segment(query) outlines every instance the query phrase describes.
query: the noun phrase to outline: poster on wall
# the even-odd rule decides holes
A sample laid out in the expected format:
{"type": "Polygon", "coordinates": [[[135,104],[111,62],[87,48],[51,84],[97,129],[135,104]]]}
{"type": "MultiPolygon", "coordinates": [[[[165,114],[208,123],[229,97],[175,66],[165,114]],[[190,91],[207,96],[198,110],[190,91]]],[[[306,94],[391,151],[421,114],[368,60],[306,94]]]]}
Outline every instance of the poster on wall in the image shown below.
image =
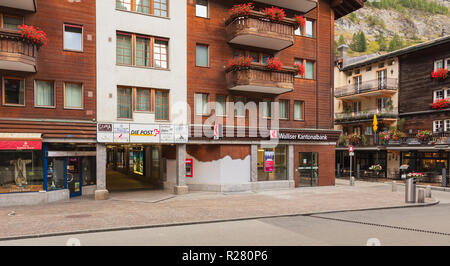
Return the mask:
{"type": "Polygon", "coordinates": [[[113,128],[114,134],[114,142],[119,143],[129,143],[130,141],[130,125],[128,124],[114,124],[113,128]]]}
{"type": "Polygon", "coordinates": [[[174,125],[170,124],[161,124],[160,126],[159,124],[160,130],[160,142],[163,143],[174,143],[174,125]]]}
{"type": "Polygon", "coordinates": [[[175,143],[182,143],[180,144],[186,143],[188,142],[189,130],[189,126],[187,125],[174,125],[174,137],[175,143]]]}
{"type": "Polygon", "coordinates": [[[272,172],[274,171],[275,161],[275,155],[274,151],[265,151],[264,156],[264,166],[265,172],[272,172]]]}
{"type": "Polygon", "coordinates": [[[133,153],[133,167],[134,173],[140,175],[144,175],[144,154],[142,150],[135,150],[133,153]]]}
{"type": "Polygon", "coordinates": [[[130,127],[130,141],[134,143],[159,143],[160,141],[160,129],[159,125],[145,124],[131,124],[130,127]]]}
{"type": "Polygon", "coordinates": [[[101,123],[97,124],[97,141],[101,143],[110,143],[114,142],[113,125],[112,123],[101,123]]]}

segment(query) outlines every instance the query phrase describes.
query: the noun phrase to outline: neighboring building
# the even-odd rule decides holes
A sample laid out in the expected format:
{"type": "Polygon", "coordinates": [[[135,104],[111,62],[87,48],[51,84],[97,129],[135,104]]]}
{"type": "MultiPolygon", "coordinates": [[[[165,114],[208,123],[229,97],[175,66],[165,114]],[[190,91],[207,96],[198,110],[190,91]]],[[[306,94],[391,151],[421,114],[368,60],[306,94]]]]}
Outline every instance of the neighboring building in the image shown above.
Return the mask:
{"type": "MultiPolygon", "coordinates": [[[[379,139],[373,142],[367,137],[367,143],[360,143],[356,145],[355,166],[359,164],[361,170],[360,175],[364,175],[370,165],[379,164],[388,171],[383,171],[378,175],[393,178],[401,178],[399,169],[401,165],[409,165],[409,171],[423,172],[425,176],[423,180],[433,182],[441,182],[442,168],[448,169],[450,140],[448,140],[450,128],[450,100],[446,100],[450,95],[450,78],[438,79],[432,77],[432,72],[441,68],[450,69],[450,36],[445,36],[435,40],[412,46],[389,53],[364,60],[357,63],[341,67],[342,75],[347,71],[358,69],[362,72],[369,66],[373,69],[383,62],[388,69],[387,74],[387,84],[389,88],[389,78],[398,78],[398,94],[394,88],[388,95],[392,96],[393,118],[398,113],[397,128],[398,138],[384,141],[379,134],[387,132],[391,126],[395,126],[395,121],[388,123],[382,123],[387,119],[381,119],[381,128],[379,119],[378,134],[373,134],[379,139]],[[443,102],[442,107],[434,108],[432,104],[439,100],[443,102]]],[[[366,123],[366,129],[354,130],[355,126],[347,120],[341,120],[340,109],[335,108],[336,116],[335,126],[343,129],[343,133],[349,134],[355,132],[364,134],[371,131],[372,118],[368,117],[366,123]]],[[[347,148],[343,146],[337,156],[337,160],[341,169],[347,170],[349,163],[347,148]]],[[[339,88],[336,88],[335,97],[338,101],[347,97],[341,97],[339,88]]],[[[349,116],[353,116],[355,110],[351,109],[349,116]]],[[[350,87],[355,88],[355,83],[351,81],[350,87]]],[[[376,93],[385,91],[376,89],[376,93]]],[[[378,108],[381,101],[377,100],[378,108]]],[[[361,83],[364,84],[364,77],[361,83]]]]}
{"type": "Polygon", "coordinates": [[[149,1],[123,0],[97,0],[97,46],[99,47],[97,55],[98,118],[98,184],[98,197],[104,196],[113,183],[118,183],[114,179],[123,178],[124,174],[147,183],[151,183],[156,187],[161,187],[163,182],[174,185],[178,160],[184,164],[184,149],[187,138],[187,126],[184,138],[176,140],[175,135],[179,130],[174,125],[186,125],[186,105],[187,87],[186,72],[187,65],[186,40],[187,36],[186,11],[186,1],[153,0],[149,1]]]}
{"type": "Polygon", "coordinates": [[[348,45],[341,45],[338,49],[340,54],[336,61],[335,74],[334,108],[335,116],[335,129],[343,131],[336,149],[336,161],[339,174],[348,175],[350,160],[347,145],[355,146],[354,171],[359,164],[360,170],[360,177],[371,177],[374,173],[368,169],[375,164],[380,164],[383,170],[377,173],[380,177],[390,177],[395,174],[394,170],[398,168],[399,159],[393,154],[388,154],[386,150],[379,147],[381,142],[377,136],[379,132],[387,131],[392,128],[397,126],[398,110],[398,85],[399,65],[398,58],[392,53],[381,55],[377,53],[356,57],[347,57],[348,45]],[[373,126],[373,119],[376,114],[379,129],[374,133],[373,126]],[[357,143],[351,140],[357,139],[357,143]]]}
{"type": "Polygon", "coordinates": [[[186,181],[190,189],[198,190],[228,191],[286,187],[335,185],[334,174],[335,146],[340,132],[333,130],[333,58],[334,20],[363,6],[363,1],[334,1],[332,7],[329,1],[278,1],[262,0],[254,2],[255,10],[273,6],[286,9],[287,18],[278,23],[269,20],[260,12],[251,12],[246,16],[229,17],[229,9],[242,1],[198,0],[188,0],[188,46],[188,78],[187,98],[191,111],[191,132],[186,157],[192,164],[193,173],[186,181]],[[248,68],[237,68],[227,67],[227,61],[240,55],[252,57],[254,62],[248,68]],[[282,70],[268,70],[266,65],[268,58],[279,57],[285,66],[282,70]],[[293,19],[294,15],[303,15],[306,19],[305,27],[299,28],[293,19]],[[304,76],[295,76],[294,63],[302,64],[306,69],[304,76]]]}
{"type": "Polygon", "coordinates": [[[0,74],[1,78],[0,129],[0,194],[0,205],[4,204],[3,199],[9,204],[25,204],[46,202],[86,193],[93,193],[96,182],[96,146],[96,42],[95,1],[21,0],[14,1],[0,1],[0,74]],[[48,44],[42,47],[20,35],[18,26],[23,24],[37,26],[48,35],[48,44]],[[24,194],[19,192],[45,192],[24,194]]]}

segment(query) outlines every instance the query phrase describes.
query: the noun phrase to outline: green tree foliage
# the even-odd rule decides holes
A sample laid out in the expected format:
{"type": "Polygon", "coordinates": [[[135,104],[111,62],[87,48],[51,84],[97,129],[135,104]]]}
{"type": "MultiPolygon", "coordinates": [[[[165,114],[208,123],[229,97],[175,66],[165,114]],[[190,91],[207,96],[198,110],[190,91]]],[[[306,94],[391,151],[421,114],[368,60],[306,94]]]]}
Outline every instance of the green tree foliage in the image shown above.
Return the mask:
{"type": "Polygon", "coordinates": [[[395,34],[393,38],[390,40],[389,45],[389,50],[390,52],[393,51],[400,49],[404,47],[404,43],[402,39],[399,35],[395,34]]]}
{"type": "Polygon", "coordinates": [[[382,18],[375,16],[370,15],[367,19],[368,21],[369,26],[374,27],[374,26],[378,26],[384,29],[386,28],[385,24],[382,18]]]}
{"type": "Polygon", "coordinates": [[[354,33],[352,38],[352,42],[350,46],[353,51],[360,52],[365,52],[367,49],[367,40],[364,33],[362,31],[358,31],[360,32],[354,33]]]}
{"type": "Polygon", "coordinates": [[[423,11],[428,12],[434,14],[443,14],[445,15],[449,13],[447,7],[439,4],[435,2],[431,2],[427,0],[386,0],[370,1],[370,0],[366,2],[366,6],[370,6],[383,9],[392,9],[400,11],[405,8],[409,8],[423,11]]]}
{"type": "Polygon", "coordinates": [[[338,43],[337,41],[338,46],[343,45],[341,44],[346,44],[344,36],[342,34],[339,36],[338,43]]]}
{"type": "Polygon", "coordinates": [[[375,41],[378,43],[379,47],[379,51],[388,51],[388,43],[386,39],[382,33],[380,33],[376,36],[375,41]]]}
{"type": "Polygon", "coordinates": [[[348,17],[353,23],[358,23],[359,21],[358,17],[357,17],[355,12],[353,12],[349,14],[348,17]]]}

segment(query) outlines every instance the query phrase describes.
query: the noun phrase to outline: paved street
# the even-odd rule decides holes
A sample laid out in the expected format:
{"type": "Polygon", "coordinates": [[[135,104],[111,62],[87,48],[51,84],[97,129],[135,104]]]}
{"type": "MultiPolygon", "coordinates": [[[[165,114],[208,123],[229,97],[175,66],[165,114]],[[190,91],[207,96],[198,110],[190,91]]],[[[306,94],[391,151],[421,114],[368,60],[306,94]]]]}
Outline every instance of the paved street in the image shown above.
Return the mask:
{"type": "Polygon", "coordinates": [[[0,245],[65,245],[70,238],[77,238],[82,245],[215,245],[250,245],[254,246],[267,245],[366,245],[369,238],[377,238],[382,245],[450,245],[450,228],[448,224],[450,217],[450,204],[442,204],[430,207],[348,212],[320,215],[261,219],[203,224],[120,231],[39,238],[0,242],[0,245]]]}

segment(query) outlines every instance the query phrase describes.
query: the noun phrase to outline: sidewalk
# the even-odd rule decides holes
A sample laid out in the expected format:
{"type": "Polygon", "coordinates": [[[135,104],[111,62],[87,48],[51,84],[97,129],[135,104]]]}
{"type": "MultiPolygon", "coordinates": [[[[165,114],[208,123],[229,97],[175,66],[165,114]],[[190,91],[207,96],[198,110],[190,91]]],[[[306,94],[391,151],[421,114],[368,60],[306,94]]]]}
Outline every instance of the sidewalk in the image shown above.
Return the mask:
{"type": "MultiPolygon", "coordinates": [[[[233,193],[195,192],[185,195],[175,196],[163,191],[116,192],[111,194],[111,198],[106,201],[95,201],[91,198],[73,199],[67,202],[38,206],[27,206],[0,208],[0,238],[27,236],[39,236],[56,234],[125,228],[136,228],[153,226],[230,220],[292,215],[351,210],[419,206],[425,206],[420,204],[404,204],[404,191],[392,192],[389,184],[362,182],[357,181],[356,186],[352,187],[348,185],[348,181],[337,180],[337,187],[327,187],[303,188],[287,190],[233,193]],[[14,216],[7,216],[12,211],[16,212],[14,216]]],[[[427,199],[426,205],[438,203],[435,199],[427,199]]]]}

